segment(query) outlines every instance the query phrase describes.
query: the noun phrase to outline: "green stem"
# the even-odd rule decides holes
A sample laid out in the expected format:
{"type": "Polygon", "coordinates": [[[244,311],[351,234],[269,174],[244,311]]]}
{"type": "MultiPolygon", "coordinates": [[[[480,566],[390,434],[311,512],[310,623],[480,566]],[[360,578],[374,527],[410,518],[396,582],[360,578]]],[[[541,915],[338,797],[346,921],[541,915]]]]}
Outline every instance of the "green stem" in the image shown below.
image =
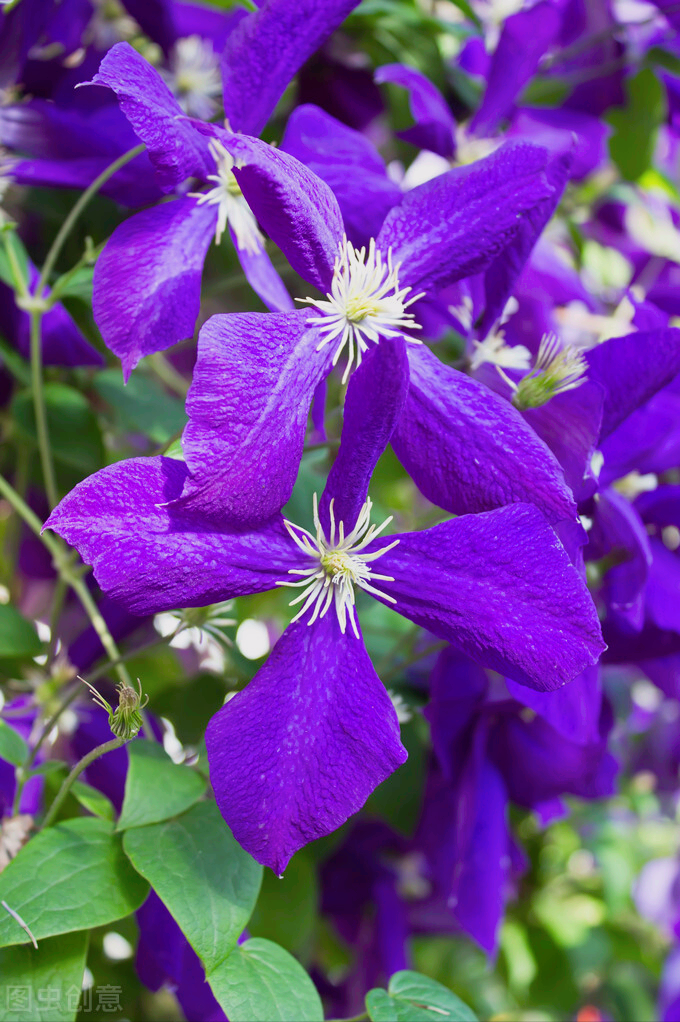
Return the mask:
{"type": "Polygon", "coordinates": [[[42,310],[37,308],[30,311],[30,352],[31,380],[38,445],[45,488],[50,508],[54,507],[58,502],[58,493],[50,444],[43,384],[42,345],[42,310]]]}
{"type": "Polygon", "coordinates": [[[161,353],[157,352],[150,356],[149,361],[156,374],[163,384],[184,400],[186,398],[189,387],[189,383],[182,374],[177,371],[168,359],[164,357],[161,353]]]}
{"type": "Polygon", "coordinates": [[[65,242],[83,211],[102,186],[121,168],[146,149],[145,144],[139,144],[122,155],[108,166],[88,187],[81,195],[67,216],[55,238],[45,260],[35,292],[35,296],[41,298],[57,259],[65,242]]]}
{"type": "Polygon", "coordinates": [[[80,760],[73,768],[64,781],[39,830],[45,829],[51,825],[63,803],[73,783],[78,777],[90,764],[103,755],[124,745],[129,739],[115,738],[98,746],[80,760]]]}

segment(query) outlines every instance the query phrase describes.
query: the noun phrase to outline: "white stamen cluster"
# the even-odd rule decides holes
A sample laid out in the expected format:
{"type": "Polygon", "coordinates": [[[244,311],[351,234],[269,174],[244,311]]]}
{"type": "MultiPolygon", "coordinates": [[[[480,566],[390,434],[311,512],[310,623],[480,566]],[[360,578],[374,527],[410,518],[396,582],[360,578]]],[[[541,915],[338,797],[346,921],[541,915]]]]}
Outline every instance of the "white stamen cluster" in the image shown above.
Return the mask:
{"type": "Polygon", "coordinates": [[[277,585],[302,589],[302,593],[290,602],[291,607],[302,602],[302,607],[292,620],[296,621],[313,607],[313,612],[307,624],[311,625],[318,619],[323,618],[334,603],[342,634],[346,632],[348,616],[355,637],[359,637],[355,611],[355,585],[393,604],[397,601],[373,586],[373,580],[394,581],[392,577],[374,573],[369,564],[399,544],[396,540],[379,550],[368,553],[363,551],[392,521],[392,515],[379,526],[370,525],[372,503],[369,498],[363,506],[352,531],[345,537],[343,521],[336,525],[332,500],[329,507],[330,530],[327,538],[320,521],[316,494],[314,500],[314,515],[315,535],[285,520],[286,529],[300,550],[312,563],[302,569],[290,569],[288,574],[303,576],[299,581],[278,581],[277,585]]]}
{"type": "Polygon", "coordinates": [[[558,394],[567,392],[580,386],[585,382],[588,365],[583,352],[570,346],[564,346],[555,334],[546,334],[541,341],[534,368],[516,384],[508,378],[501,368],[496,368],[513,390],[513,402],[518,408],[523,409],[541,406],[558,394]]]}
{"type": "Polygon", "coordinates": [[[219,59],[210,42],[197,35],[192,35],[178,40],[173,49],[169,71],[161,69],[161,74],[175,95],[182,109],[189,115],[209,121],[219,111],[222,86],[219,59]]]}
{"type": "Polygon", "coordinates": [[[209,143],[210,151],[216,161],[217,174],[207,176],[208,180],[215,183],[215,187],[204,193],[189,193],[198,199],[199,204],[218,205],[218,217],[216,231],[216,243],[219,245],[228,223],[234,232],[239,247],[254,255],[259,253],[263,247],[263,239],[254,216],[246,202],[233,172],[235,161],[231,155],[217,139],[211,139],[209,143]]]}
{"type": "Polygon", "coordinates": [[[424,295],[418,294],[406,300],[411,288],[400,288],[398,278],[400,264],[393,265],[390,249],[385,259],[372,238],[367,252],[365,248],[355,249],[345,236],[339,246],[339,252],[335,261],[331,292],[327,294],[327,301],[308,298],[296,300],[310,304],[321,312],[322,316],[309,319],[309,324],[319,327],[322,338],[317,351],[333,342],[339,342],[332,361],[335,367],[344,349],[348,347],[348,361],[343,376],[343,383],[347,381],[354,364],[358,367],[370,343],[378,343],[381,337],[399,336],[405,329],[419,329],[412,315],[404,310],[424,295]]]}

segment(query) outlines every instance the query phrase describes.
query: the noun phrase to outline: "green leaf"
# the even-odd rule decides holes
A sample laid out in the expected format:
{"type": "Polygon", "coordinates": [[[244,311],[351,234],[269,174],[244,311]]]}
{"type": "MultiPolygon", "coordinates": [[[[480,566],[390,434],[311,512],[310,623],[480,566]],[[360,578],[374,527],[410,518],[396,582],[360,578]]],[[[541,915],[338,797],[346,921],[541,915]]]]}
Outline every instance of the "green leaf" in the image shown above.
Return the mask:
{"type": "Polygon", "coordinates": [[[109,821],[113,821],[115,817],[115,810],[113,805],[109,799],[97,789],[84,782],[76,781],[71,786],[70,792],[84,808],[93,814],[109,821]]]}
{"type": "Polygon", "coordinates": [[[125,794],[122,810],[117,829],[122,830],[159,822],[181,814],[192,805],[203,795],[206,785],[204,778],[195,770],[174,763],[159,743],[146,740],[137,740],[129,745],[129,764],[125,785],[125,794]]]}
{"type": "Polygon", "coordinates": [[[222,964],[209,975],[208,980],[215,996],[231,1022],[323,1022],[323,1009],[319,995],[311,979],[293,956],[271,941],[259,938],[252,938],[236,948],[222,964]]]}
{"type": "MultiPolygon", "coordinates": [[[[148,893],[147,885],[130,866],[122,851],[119,837],[114,834],[111,823],[94,817],[69,820],[40,832],[26,844],[0,875],[0,898],[23,919],[37,940],[47,937],[106,924],[128,915],[141,905],[148,893]]],[[[0,947],[27,943],[30,938],[13,917],[4,911],[0,915],[0,947]]]]}
{"type": "Polygon", "coordinates": [[[182,429],[187,422],[183,404],[179,399],[168,394],[158,381],[149,375],[133,374],[126,385],[119,368],[103,370],[95,376],[94,387],[103,399],[114,408],[125,424],[145,434],[156,444],[165,444],[182,429]]]}
{"type": "Polygon", "coordinates": [[[27,760],[29,753],[29,748],[23,738],[10,726],[4,721],[0,719],[0,759],[8,762],[16,766],[23,764],[27,760]]]}
{"type": "Polygon", "coordinates": [[[42,644],[32,623],[27,620],[13,607],[7,604],[0,604],[0,657],[34,657],[42,652],[42,644]]]}
{"type": "Polygon", "coordinates": [[[77,297],[91,306],[92,300],[94,266],[90,265],[82,266],[74,272],[70,271],[63,275],[55,281],[52,291],[58,294],[59,300],[68,297],[77,297]]]}
{"type": "Polygon", "coordinates": [[[377,989],[370,991],[366,996],[366,1007],[372,1022],[462,1022],[477,1022],[477,1017],[467,1005],[447,988],[431,978],[409,970],[402,970],[391,976],[387,992],[377,989]]]}
{"type": "Polygon", "coordinates": [[[624,178],[635,182],[652,164],[657,128],[665,118],[666,104],[664,89],[651,68],[644,68],[627,81],[628,102],[625,108],[609,110],[605,118],[615,129],[609,141],[610,155],[624,178]]]}
{"type": "Polygon", "coordinates": [[[368,1015],[372,1022],[399,1022],[399,1017],[397,1013],[398,1006],[392,997],[383,989],[377,988],[369,991],[366,995],[365,1001],[368,1015]]]}
{"type": "Polygon", "coordinates": [[[88,944],[89,933],[82,931],[41,941],[37,951],[32,945],[7,948],[0,951],[0,1022],[73,1022],[77,1015],[88,944]]]}
{"type": "MultiPolygon", "coordinates": [[[[62,463],[78,470],[82,476],[97,471],[104,462],[104,448],[97,421],[85,397],[73,388],[57,382],[50,382],[45,385],[44,390],[48,429],[54,457],[62,463]]],[[[18,393],[11,404],[17,427],[26,437],[36,442],[35,416],[31,392],[27,390],[18,393]]]]}
{"type": "Polygon", "coordinates": [[[147,879],[166,906],[203,962],[207,972],[211,972],[230,954],[250,917],[261,885],[262,867],[238,845],[213,802],[204,802],[197,805],[177,819],[127,831],[124,837],[124,848],[136,869],[147,879]]]}

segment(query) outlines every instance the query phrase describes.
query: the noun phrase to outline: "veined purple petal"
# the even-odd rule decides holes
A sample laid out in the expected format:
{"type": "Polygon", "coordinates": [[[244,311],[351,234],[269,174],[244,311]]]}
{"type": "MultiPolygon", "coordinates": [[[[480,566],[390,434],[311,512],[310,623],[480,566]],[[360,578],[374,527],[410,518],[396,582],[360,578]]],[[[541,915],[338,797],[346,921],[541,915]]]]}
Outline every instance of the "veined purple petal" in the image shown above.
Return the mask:
{"type": "Polygon", "coordinates": [[[333,274],[333,267],[343,233],[342,217],[336,198],[326,184],[296,159],[255,138],[230,134],[213,128],[215,135],[236,160],[235,175],[249,205],[265,231],[285,254],[291,265],[303,278],[323,291],[328,290],[333,274]]]}
{"type": "Polygon", "coordinates": [[[408,386],[408,362],[406,354],[406,342],[401,338],[381,340],[370,352],[351,378],[345,399],[341,445],[329,475],[320,503],[320,516],[324,529],[328,523],[328,507],[333,499],[335,521],[343,521],[346,535],[353,528],[359,513],[367,498],[370,479],[376,464],[386,447],[403,406],[408,386]]]}
{"type": "Polygon", "coordinates": [[[520,504],[477,515],[464,516],[420,532],[388,537],[400,543],[379,559],[379,573],[395,577],[393,582],[380,581],[380,591],[396,599],[395,610],[442,638],[446,638],[478,662],[505,673],[521,683],[543,691],[553,690],[576,677],[585,667],[596,662],[604,648],[599,622],[591,597],[561,544],[536,507],[520,504]]]}
{"type": "Polygon", "coordinates": [[[206,253],[215,230],[216,214],[214,207],[198,204],[194,198],[181,198],[133,215],[115,230],[97,261],[94,274],[93,313],[105,343],[122,360],[125,379],[143,356],[164,349],[185,338],[193,336],[200,305],[201,276],[206,253]]]}
{"type": "Polygon", "coordinates": [[[606,438],[625,418],[667,384],[680,370],[680,328],[634,333],[624,337],[613,338],[589,350],[586,355],[589,367],[588,378],[600,383],[605,392],[601,438],[606,438]]]}
{"type": "Polygon", "coordinates": [[[530,8],[512,15],[505,20],[498,45],[492,57],[488,75],[486,91],[481,105],[471,122],[471,131],[476,135],[482,137],[495,134],[500,122],[508,115],[518,94],[534,73],[540,59],[552,43],[560,28],[562,19],[560,4],[552,0],[543,0],[530,8]]]}
{"type": "Polygon", "coordinates": [[[269,590],[292,567],[299,565],[299,554],[278,517],[256,533],[232,533],[216,531],[199,518],[177,513],[167,504],[179,496],[189,473],[184,463],[170,458],[136,458],[109,466],[78,484],[53,511],[44,527],[53,529],[79,551],[85,562],[92,565],[97,581],[104,592],[123,603],[128,610],[141,615],[180,607],[203,606],[245,594],[269,590]]]}
{"type": "Polygon", "coordinates": [[[263,247],[254,252],[240,246],[235,231],[229,226],[230,236],[235,248],[242,268],[248,282],[255,292],[269,309],[274,312],[292,311],[296,308],[280,276],[274,267],[269,256],[263,247]]]}
{"type": "Polygon", "coordinates": [[[437,87],[423,74],[415,68],[396,63],[379,67],[373,76],[378,84],[389,83],[398,85],[409,91],[409,101],[411,113],[415,123],[412,127],[398,133],[399,137],[419,148],[427,149],[447,158],[452,158],[455,151],[455,136],[456,124],[447,103],[437,87]]]}
{"type": "Polygon", "coordinates": [[[406,759],[394,708],[368,657],[361,639],[341,633],[336,615],[331,613],[308,627],[303,621],[290,625],[255,678],[211,719],[206,734],[211,783],[221,812],[237,840],[255,858],[281,875],[294,852],[310,841],[330,833],[361,808],[371,791],[406,759]]]}
{"type": "Polygon", "coordinates": [[[193,476],[179,505],[199,511],[214,521],[229,521],[251,526],[266,520],[281,509],[291,494],[302,454],[308,416],[315,388],[329,368],[333,349],[317,352],[318,332],[307,327],[308,312],[298,311],[280,314],[214,315],[201,329],[192,385],[187,400],[188,424],[184,432],[183,450],[193,476]]]}
{"type": "Polygon", "coordinates": [[[551,522],[575,518],[576,508],[562,471],[554,455],[511,404],[471,378],[444,364],[427,347],[411,345],[407,348],[410,367],[410,386],[403,412],[392,436],[392,443],[397,456],[426,497],[447,510],[457,513],[478,512],[518,501],[534,503],[551,522]]]}
{"type": "Polygon", "coordinates": [[[214,170],[214,161],[210,156],[207,139],[193,127],[159,73],[126,41],[115,45],[105,56],[96,75],[89,84],[106,86],[116,93],[121,107],[138,137],[146,146],[160,184],[168,192],[188,177],[195,176],[203,179],[214,170]]]}
{"type": "Polygon", "coordinates": [[[384,163],[377,150],[364,135],[342,123],[320,108],[310,104],[295,108],[289,119],[280,148],[297,159],[328,184],[338,201],[349,240],[357,247],[368,245],[371,238],[377,235],[388,211],[402,200],[402,192],[398,185],[388,177],[384,163]]]}
{"type": "Polygon", "coordinates": [[[546,175],[550,156],[544,148],[524,143],[508,143],[486,158],[464,167],[455,168],[412,190],[387,216],[377,240],[378,247],[385,252],[391,247],[394,263],[401,263],[400,284],[411,286],[415,291],[440,289],[462,278],[485,269],[515,236],[523,218],[552,195],[555,189],[546,175]]]}
{"type": "Polygon", "coordinates": [[[501,315],[534,246],[560,201],[568,178],[572,160],[571,151],[551,158],[545,169],[545,178],[552,188],[552,193],[541,202],[535,205],[523,218],[511,242],[485,271],[484,286],[486,305],[479,333],[484,338],[501,315]]]}
{"type": "Polygon", "coordinates": [[[258,136],[265,126],[285,89],[301,66],[322,44],[358,4],[357,0],[297,0],[265,0],[258,10],[243,19],[228,39],[222,58],[225,115],[232,129],[258,136]]]}

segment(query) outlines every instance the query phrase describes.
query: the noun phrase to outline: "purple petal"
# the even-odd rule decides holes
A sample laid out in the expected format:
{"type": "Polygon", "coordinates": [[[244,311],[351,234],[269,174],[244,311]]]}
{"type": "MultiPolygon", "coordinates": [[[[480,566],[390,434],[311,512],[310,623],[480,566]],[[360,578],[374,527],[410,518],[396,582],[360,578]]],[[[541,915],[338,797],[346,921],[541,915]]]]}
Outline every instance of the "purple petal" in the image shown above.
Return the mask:
{"type": "Polygon", "coordinates": [[[455,137],[456,123],[444,98],[435,85],[423,74],[416,69],[396,63],[377,68],[374,77],[376,82],[382,84],[387,82],[398,85],[408,90],[410,110],[415,123],[413,127],[398,133],[399,137],[419,148],[427,149],[447,158],[452,158],[455,151],[455,137]]]}
{"type": "Polygon", "coordinates": [[[652,557],[649,538],[638,512],[630,502],[613,489],[605,489],[596,496],[596,514],[590,538],[591,549],[586,556],[598,558],[613,554],[623,562],[614,564],[605,575],[606,594],[612,610],[622,614],[632,627],[641,628],[643,621],[643,599],[652,557]]]}
{"type": "Polygon", "coordinates": [[[214,521],[231,521],[252,525],[276,514],[290,497],[302,455],[308,415],[315,388],[329,368],[332,351],[317,352],[318,334],[306,326],[307,312],[301,311],[279,314],[214,315],[201,329],[192,385],[187,400],[188,423],[183,438],[184,453],[193,476],[179,505],[197,509],[214,521]]]}
{"type": "Polygon", "coordinates": [[[486,306],[479,333],[479,337],[485,337],[502,313],[534,246],[561,199],[568,178],[572,158],[570,151],[548,161],[544,176],[553,190],[549,196],[530,210],[522,220],[511,243],[494,261],[487,269],[484,278],[486,306]]]}
{"type": "Polygon", "coordinates": [[[107,243],[95,266],[93,301],[94,316],[106,345],[122,360],[125,379],[144,355],[164,349],[185,338],[193,336],[200,305],[201,276],[206,253],[215,230],[216,216],[214,207],[199,204],[193,198],[182,198],[135,214],[117,228],[107,243]]]}
{"type": "Polygon", "coordinates": [[[350,379],[344,406],[341,445],[329,475],[320,504],[320,516],[324,527],[328,522],[328,507],[333,499],[335,520],[344,522],[346,535],[353,528],[360,511],[367,498],[370,480],[377,461],[386,448],[403,406],[408,386],[408,364],[405,341],[401,338],[381,340],[371,351],[350,379]]]}
{"type": "MultiPolygon", "coordinates": [[[[118,157],[136,145],[138,140],[126,118],[115,104],[87,111],[60,108],[53,103],[37,99],[0,109],[0,129],[3,145],[33,158],[19,160],[12,165],[12,179],[21,184],[84,189],[118,157]]],[[[147,153],[143,152],[123,167],[106,182],[100,191],[126,206],[139,206],[156,201],[162,195],[147,153]]]]}
{"type": "Polygon", "coordinates": [[[649,540],[653,559],[650,565],[646,595],[647,612],[653,623],[662,629],[680,633],[680,602],[677,597],[680,590],[680,556],[670,550],[658,539],[653,537],[649,540]]]}
{"type": "Polygon", "coordinates": [[[581,745],[564,738],[538,715],[528,722],[516,714],[508,714],[495,729],[489,743],[490,754],[504,777],[511,800],[522,806],[529,807],[564,794],[573,794],[588,798],[604,797],[613,793],[613,782],[617,767],[603,740],[591,744],[581,745]]]}
{"type": "MultiPolygon", "coordinates": [[[[438,658],[431,676],[430,689],[430,701],[423,713],[430,723],[433,747],[443,773],[450,780],[458,773],[468,745],[468,730],[485,699],[489,685],[486,673],[480,666],[452,647],[447,647],[438,658]]],[[[528,692],[523,686],[517,686],[528,692]]]]}
{"type": "Polygon", "coordinates": [[[498,44],[491,61],[484,98],[471,123],[471,132],[480,137],[493,135],[504,117],[508,115],[518,94],[534,73],[542,56],[550,46],[561,26],[561,13],[552,0],[543,0],[528,10],[516,13],[505,20],[498,44]]]}
{"type": "Polygon", "coordinates": [[[174,512],[167,504],[180,495],[188,474],[185,463],[167,458],[142,458],[116,463],[81,482],[54,510],[44,526],[53,529],[78,549],[85,562],[93,566],[95,576],[102,590],[133,613],[146,614],[180,607],[203,606],[248,593],[261,592],[271,588],[292,567],[299,565],[299,553],[278,518],[257,532],[237,534],[213,531],[203,520],[174,512]]]}
{"type": "Polygon", "coordinates": [[[579,499],[591,494],[596,486],[591,465],[593,453],[598,445],[601,425],[604,396],[603,388],[593,381],[588,381],[580,387],[567,393],[557,395],[541,407],[525,410],[522,415],[542,440],[547,444],[563,467],[566,483],[579,499]]]}
{"type": "Polygon", "coordinates": [[[255,292],[270,310],[276,312],[283,312],[293,310],[295,306],[278,273],[274,267],[265,249],[261,248],[256,252],[240,247],[235,231],[230,227],[229,232],[246,279],[255,292]]]}
{"type": "Polygon", "coordinates": [[[587,358],[589,366],[588,378],[600,383],[605,391],[605,397],[601,435],[603,439],[621,424],[625,418],[667,384],[680,370],[680,329],[670,329],[636,333],[623,337],[613,338],[588,351],[587,358]]]}
{"type": "Polygon", "coordinates": [[[204,178],[214,170],[214,161],[210,156],[207,139],[193,127],[158,72],[126,41],[117,44],[106,54],[97,73],[89,84],[106,86],[116,93],[121,107],[139,139],[146,144],[148,153],[162,187],[168,192],[188,177],[204,178]]]}
{"type": "Polygon", "coordinates": [[[465,848],[461,852],[455,873],[451,905],[461,926],[490,954],[496,950],[500,923],[503,915],[505,888],[509,862],[510,837],[507,819],[508,799],[502,776],[493,764],[484,759],[467,783],[474,784],[474,790],[467,797],[473,800],[474,812],[472,831],[465,848]]]}
{"type": "Polygon", "coordinates": [[[511,404],[476,381],[439,361],[436,355],[423,346],[409,345],[407,349],[410,366],[410,386],[403,413],[391,438],[397,456],[426,497],[445,509],[458,514],[487,510],[517,501],[534,503],[552,522],[575,518],[576,509],[561,468],[552,453],[511,404]]]}
{"type": "Polygon", "coordinates": [[[358,247],[369,244],[370,238],[377,235],[388,211],[402,200],[400,187],[388,177],[384,163],[378,152],[365,136],[337,120],[325,111],[313,105],[304,105],[295,109],[289,119],[280,148],[301,162],[329,185],[339,204],[348,237],[358,247]]]}
{"type": "Polygon", "coordinates": [[[635,503],[635,508],[645,523],[651,523],[663,528],[668,525],[674,525],[680,529],[680,484],[666,484],[659,486],[654,490],[640,494],[635,503]]]}
{"type": "Polygon", "coordinates": [[[232,129],[257,136],[267,123],[279,99],[298,70],[355,8],[359,0],[295,0],[265,0],[260,9],[242,20],[228,39],[222,58],[225,115],[232,129]]]}
{"type": "Polygon", "coordinates": [[[549,525],[534,507],[521,504],[478,515],[463,516],[419,533],[400,534],[398,545],[377,561],[379,573],[395,577],[393,582],[379,582],[380,591],[396,599],[395,610],[452,643],[479,662],[543,692],[553,690],[577,676],[585,667],[596,662],[604,648],[598,617],[587,589],[549,525]]]}
{"type": "Polygon", "coordinates": [[[524,143],[508,143],[487,158],[467,166],[451,170],[407,193],[401,204],[388,214],[377,239],[378,247],[386,252],[391,246],[394,262],[401,264],[400,284],[410,286],[416,290],[441,288],[487,267],[514,237],[523,217],[553,195],[554,189],[546,175],[549,159],[548,150],[524,143]]]}
{"type": "Polygon", "coordinates": [[[523,137],[547,148],[556,153],[573,151],[573,159],[570,171],[570,178],[579,180],[598,169],[607,159],[607,139],[613,129],[599,119],[582,112],[565,108],[525,108],[517,111],[508,134],[512,137],[523,137]]]}
{"type": "Polygon", "coordinates": [[[301,622],[289,626],[265,664],[243,692],[236,695],[209,723],[206,735],[211,781],[219,807],[239,843],[255,858],[281,875],[294,852],[310,841],[330,833],[360,809],[371,791],[406,759],[393,706],[368,657],[361,639],[341,634],[336,615],[330,613],[310,627],[301,622]]]}
{"type": "Polygon", "coordinates": [[[602,689],[597,665],[588,668],[569,684],[554,692],[545,693],[530,689],[509,679],[507,681],[508,690],[515,699],[536,712],[561,735],[581,745],[600,741],[600,732],[599,728],[602,700],[602,689]]]}
{"type": "Polygon", "coordinates": [[[235,174],[250,207],[265,231],[285,254],[291,265],[303,278],[323,291],[328,290],[333,274],[333,267],[343,233],[342,216],[336,199],[328,186],[307,168],[292,157],[257,139],[229,134],[213,128],[215,134],[237,161],[235,174]]]}

